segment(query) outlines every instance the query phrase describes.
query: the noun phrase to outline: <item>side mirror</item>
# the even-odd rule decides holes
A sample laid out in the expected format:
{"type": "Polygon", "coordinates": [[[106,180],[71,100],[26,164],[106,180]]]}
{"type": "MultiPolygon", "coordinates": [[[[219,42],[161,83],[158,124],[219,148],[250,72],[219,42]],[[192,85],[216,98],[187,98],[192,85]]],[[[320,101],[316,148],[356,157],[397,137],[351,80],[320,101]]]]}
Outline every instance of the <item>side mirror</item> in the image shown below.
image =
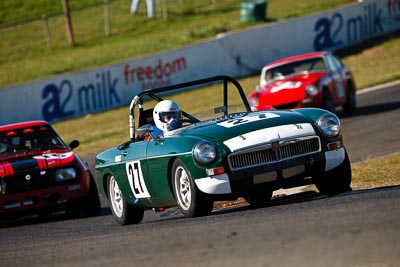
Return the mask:
{"type": "Polygon", "coordinates": [[[117,146],[118,151],[119,150],[123,150],[127,148],[128,148],[131,143],[131,141],[126,141],[128,142],[125,142],[117,146]]]}
{"type": "Polygon", "coordinates": [[[73,149],[77,148],[80,144],[81,143],[77,140],[74,140],[70,142],[69,146],[72,150],[73,149]]]}

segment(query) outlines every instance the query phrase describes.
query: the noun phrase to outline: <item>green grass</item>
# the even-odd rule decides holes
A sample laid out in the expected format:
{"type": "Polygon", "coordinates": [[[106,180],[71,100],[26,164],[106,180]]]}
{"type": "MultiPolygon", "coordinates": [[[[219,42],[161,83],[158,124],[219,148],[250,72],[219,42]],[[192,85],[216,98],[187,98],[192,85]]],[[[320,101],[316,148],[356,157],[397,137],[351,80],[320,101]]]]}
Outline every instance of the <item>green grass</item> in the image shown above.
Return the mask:
{"type": "Polygon", "coordinates": [[[357,190],[361,189],[365,189],[379,187],[387,186],[400,185],[400,154],[395,154],[373,160],[357,163],[352,165],[352,171],[353,177],[352,188],[357,190]]]}
{"type": "MultiPolygon", "coordinates": [[[[194,1],[190,0],[169,1],[169,19],[164,21],[160,18],[152,20],[147,19],[145,6],[143,2],[138,16],[132,16],[129,12],[130,1],[112,0],[110,8],[112,36],[104,37],[103,20],[103,0],[70,0],[71,9],[75,9],[83,6],[92,5],[88,8],[72,12],[76,44],[73,48],[69,46],[66,39],[64,18],[60,15],[48,18],[51,33],[53,48],[48,49],[44,40],[43,23],[40,19],[27,24],[22,24],[12,27],[0,28],[1,39],[0,47],[0,88],[45,78],[69,72],[81,71],[171,49],[213,37],[219,33],[249,27],[262,22],[252,23],[240,23],[240,0],[217,0],[217,5],[213,6],[209,0],[194,1]]],[[[363,44],[363,49],[385,42],[384,46],[378,51],[370,49],[341,54],[345,62],[353,71],[357,80],[358,87],[361,88],[400,78],[400,39],[398,33],[393,35],[388,39],[380,39],[376,42],[363,44]],[[375,62],[375,52],[382,56],[375,62]]],[[[0,27],[17,21],[40,17],[43,14],[50,14],[61,12],[61,1],[57,5],[51,0],[1,0],[0,5],[0,27]]],[[[269,0],[267,15],[269,22],[302,15],[353,2],[349,0],[331,0],[327,1],[311,0],[296,1],[286,0],[269,0]]]]}
{"type": "Polygon", "coordinates": [[[365,87],[379,84],[395,80],[400,79],[400,38],[399,31],[387,37],[377,39],[354,49],[350,49],[344,54],[346,55],[343,60],[345,64],[347,64],[353,72],[356,79],[358,88],[365,88],[365,87]]]}
{"type": "MultiPolygon", "coordinates": [[[[47,0],[2,0],[0,3],[0,25],[7,25],[19,22],[20,21],[25,21],[35,19],[42,16],[43,14],[47,14],[62,13],[62,8],[61,1],[47,0]]],[[[93,4],[101,1],[95,0],[69,0],[70,8],[74,9],[78,8],[82,6],[93,4]]]]}
{"type": "MultiPolygon", "coordinates": [[[[64,17],[60,16],[53,16],[48,19],[52,42],[52,49],[47,48],[44,38],[43,22],[38,20],[25,24],[0,29],[1,40],[0,49],[0,88],[21,83],[32,81],[72,71],[80,71],[139,57],[158,52],[164,51],[213,37],[218,33],[240,29],[265,22],[249,23],[240,23],[240,12],[242,0],[216,0],[217,5],[212,5],[210,0],[180,0],[168,1],[169,7],[168,20],[157,19],[149,20],[145,14],[146,10],[145,3],[141,3],[141,8],[138,15],[133,16],[129,13],[130,1],[122,0],[111,0],[110,8],[111,18],[111,36],[105,37],[103,15],[104,11],[103,0],[70,0],[71,9],[95,3],[101,4],[93,7],[72,12],[72,18],[76,44],[73,48],[69,46],[66,38],[64,17]]],[[[61,0],[0,0],[0,26],[23,20],[39,17],[43,14],[49,14],[61,12],[61,0]]],[[[292,1],[288,0],[268,0],[267,19],[273,21],[303,15],[354,2],[351,0],[331,0],[327,1],[313,0],[292,1]]]]}

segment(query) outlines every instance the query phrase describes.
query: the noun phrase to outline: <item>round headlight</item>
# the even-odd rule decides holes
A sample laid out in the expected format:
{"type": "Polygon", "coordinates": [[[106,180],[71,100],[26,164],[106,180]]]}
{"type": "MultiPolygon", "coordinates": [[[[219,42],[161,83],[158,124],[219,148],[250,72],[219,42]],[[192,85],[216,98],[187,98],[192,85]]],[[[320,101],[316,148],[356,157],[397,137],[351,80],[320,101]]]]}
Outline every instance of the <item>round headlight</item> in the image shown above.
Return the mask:
{"type": "Polygon", "coordinates": [[[258,97],[252,96],[254,97],[250,97],[248,100],[250,107],[253,107],[258,106],[259,101],[258,97]]]}
{"type": "Polygon", "coordinates": [[[62,169],[56,170],[55,175],[55,179],[60,182],[69,180],[77,178],[76,177],[76,170],[73,168],[66,168],[62,169]]]}
{"type": "Polygon", "coordinates": [[[214,161],[217,156],[217,150],[214,144],[210,142],[205,141],[201,141],[197,143],[193,149],[193,155],[196,162],[200,165],[206,165],[210,164],[214,161]]]}
{"type": "Polygon", "coordinates": [[[318,119],[317,123],[321,130],[322,130],[323,134],[329,137],[334,137],[340,134],[341,130],[340,120],[339,120],[337,116],[331,113],[327,113],[323,115],[318,119]]]}
{"type": "Polygon", "coordinates": [[[317,93],[318,95],[318,88],[314,85],[308,85],[307,87],[306,85],[305,91],[307,96],[311,97],[316,95],[317,93]]]}
{"type": "Polygon", "coordinates": [[[0,181],[0,195],[4,195],[6,192],[7,185],[6,183],[2,178],[0,181]]]}

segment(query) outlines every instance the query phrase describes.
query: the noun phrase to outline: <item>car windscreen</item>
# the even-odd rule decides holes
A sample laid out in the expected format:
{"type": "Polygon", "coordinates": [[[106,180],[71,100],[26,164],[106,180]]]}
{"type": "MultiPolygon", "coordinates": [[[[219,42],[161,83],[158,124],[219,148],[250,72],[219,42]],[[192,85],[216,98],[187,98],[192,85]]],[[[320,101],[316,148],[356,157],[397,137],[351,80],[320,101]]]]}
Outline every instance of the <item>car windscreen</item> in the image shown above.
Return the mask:
{"type": "Polygon", "coordinates": [[[288,76],[294,75],[300,73],[307,73],[319,71],[323,71],[326,72],[327,70],[326,66],[324,62],[323,58],[313,58],[311,59],[301,60],[280,65],[269,69],[265,72],[264,79],[267,83],[276,80],[282,79],[288,76]]]}
{"type": "Polygon", "coordinates": [[[194,97],[191,101],[182,101],[183,99],[181,97],[177,98],[183,110],[192,115],[201,121],[212,120],[221,116],[228,114],[240,112],[246,112],[246,109],[242,102],[242,100],[236,90],[232,88],[228,88],[227,102],[225,106],[223,98],[223,93],[219,85],[212,85],[214,86],[207,87],[200,89],[196,89],[195,93],[198,97],[194,97]]]}
{"type": "MultiPolygon", "coordinates": [[[[236,85],[230,82],[224,84],[223,80],[213,80],[209,83],[201,84],[202,86],[184,88],[187,90],[182,90],[182,88],[178,88],[178,90],[169,90],[168,92],[158,96],[163,99],[174,100],[180,107],[183,114],[183,118],[187,118],[184,114],[189,114],[197,120],[202,121],[212,120],[219,117],[234,113],[248,112],[246,105],[248,105],[246,97],[241,88],[239,90],[236,85]],[[242,92],[245,96],[240,96],[242,92]]],[[[153,108],[157,103],[157,101],[151,100],[146,100],[143,105],[145,110],[153,108]]]]}
{"type": "Polygon", "coordinates": [[[0,132],[0,155],[1,157],[32,151],[45,151],[53,149],[66,149],[67,147],[60,138],[54,131],[51,127],[45,126],[36,126],[32,127],[14,129],[0,132]]]}

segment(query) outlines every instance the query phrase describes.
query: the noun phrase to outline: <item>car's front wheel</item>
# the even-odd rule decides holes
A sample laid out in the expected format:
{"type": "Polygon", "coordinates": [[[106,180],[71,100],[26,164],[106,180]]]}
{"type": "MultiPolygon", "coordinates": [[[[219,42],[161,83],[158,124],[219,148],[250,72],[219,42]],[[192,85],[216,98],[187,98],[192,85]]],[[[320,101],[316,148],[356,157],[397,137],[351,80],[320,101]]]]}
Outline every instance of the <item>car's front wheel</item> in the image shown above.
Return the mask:
{"type": "Polygon", "coordinates": [[[85,217],[89,217],[98,216],[101,211],[101,205],[100,200],[95,181],[92,175],[90,174],[89,188],[89,192],[87,196],[81,199],[68,203],[66,209],[67,216],[72,218],[85,217]]]}
{"type": "Polygon", "coordinates": [[[144,211],[142,208],[134,207],[127,203],[123,196],[119,186],[113,175],[108,178],[108,194],[111,206],[111,210],[116,221],[121,225],[136,224],[142,221],[144,215],[144,211]]]}
{"type": "Polygon", "coordinates": [[[335,112],[335,108],[333,100],[331,95],[328,89],[325,89],[323,92],[323,108],[333,113],[335,112]]]}
{"type": "Polygon", "coordinates": [[[337,194],[341,193],[352,190],[350,186],[352,177],[350,161],[346,151],[344,161],[337,167],[329,171],[324,174],[314,178],[316,187],[317,187],[321,194],[328,195],[328,196],[337,194]]]}
{"type": "Polygon", "coordinates": [[[181,211],[185,217],[196,217],[208,215],[211,213],[213,206],[213,201],[209,198],[197,188],[192,178],[190,173],[186,167],[181,160],[177,159],[174,163],[172,169],[172,183],[174,194],[178,204],[181,211]]]}
{"type": "Polygon", "coordinates": [[[95,181],[92,175],[90,175],[90,182],[89,193],[88,197],[83,200],[85,201],[82,201],[80,209],[81,209],[81,212],[84,217],[90,217],[99,215],[101,210],[101,205],[99,195],[97,190],[95,181]]]}

